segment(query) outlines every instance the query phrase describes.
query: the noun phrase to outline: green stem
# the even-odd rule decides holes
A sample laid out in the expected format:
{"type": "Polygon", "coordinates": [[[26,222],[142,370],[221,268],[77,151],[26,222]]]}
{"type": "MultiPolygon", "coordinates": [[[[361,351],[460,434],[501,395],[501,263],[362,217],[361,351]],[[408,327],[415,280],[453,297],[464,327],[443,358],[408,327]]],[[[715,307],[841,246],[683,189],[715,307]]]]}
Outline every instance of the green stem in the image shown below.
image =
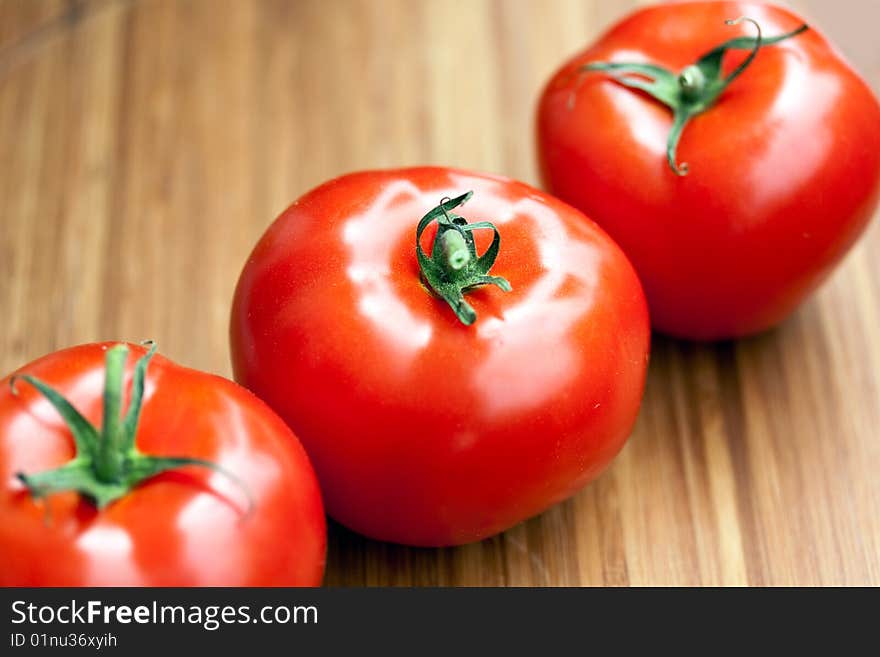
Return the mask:
{"type": "Polygon", "coordinates": [[[494,285],[505,291],[511,291],[510,283],[505,278],[488,275],[497,257],[500,247],[500,234],[493,224],[485,221],[468,224],[467,220],[450,212],[471,198],[472,191],[452,199],[445,198],[422,218],[416,230],[416,252],[422,279],[432,292],[446,301],[463,324],[470,325],[476,320],[476,313],[464,298],[464,294],[480,286],[489,284],[494,285]],[[484,254],[478,257],[472,232],[479,229],[491,229],[494,233],[493,242],[484,254]],[[434,221],[439,222],[430,257],[421,248],[421,237],[424,231],[434,221]]]}
{"type": "Polygon", "coordinates": [[[124,465],[123,460],[126,454],[123,450],[125,441],[121,416],[123,381],[128,349],[125,345],[116,345],[108,350],[105,359],[105,382],[103,402],[103,417],[101,438],[94,461],[95,474],[102,482],[115,482],[120,478],[124,465]]]}
{"type": "Polygon", "coordinates": [[[705,91],[707,81],[700,67],[694,64],[684,68],[678,78],[681,94],[686,100],[693,101],[702,97],[705,91]]]}
{"type": "Polygon", "coordinates": [[[669,166],[676,175],[687,175],[688,163],[677,164],[676,153],[680,137],[689,120],[712,107],[724,90],[752,64],[762,47],[773,45],[798,35],[809,28],[805,24],[788,33],[764,39],[759,23],[750,18],[741,17],[736,19],[724,21],[728,25],[736,25],[746,21],[754,25],[757,31],[756,37],[739,37],[726,41],[700,57],[697,62],[686,67],[678,74],[657,65],[648,63],[604,62],[592,62],[583,66],[581,72],[598,71],[612,73],[615,81],[622,85],[645,92],[671,109],[673,113],[673,124],[667,137],[666,153],[669,166]],[[726,51],[735,49],[747,49],[751,51],[748,57],[728,76],[722,77],[722,61],[726,51]]]}
{"type": "Polygon", "coordinates": [[[683,161],[680,165],[676,161],[676,149],[681,133],[692,115],[686,110],[679,110],[675,112],[673,119],[673,124],[668,137],[666,151],[668,165],[676,175],[683,176],[687,175],[689,168],[689,164],[683,161]]]}
{"type": "MultiPolygon", "coordinates": [[[[757,33],[754,41],[754,45],[746,59],[730,74],[723,80],[722,90],[728,86],[735,79],[744,72],[757,56],[758,52],[764,43],[762,31],[760,25],[753,19],[746,17],[738,17],[740,18],[724,21],[727,26],[735,26],[745,21],[750,23],[755,26],[757,33]]],[[[807,29],[805,25],[794,33],[799,33],[803,29],[807,29]]]]}
{"type": "Polygon", "coordinates": [[[246,485],[232,473],[218,465],[205,460],[188,457],[161,457],[144,454],[136,447],[136,436],[143,398],[147,365],[156,351],[156,347],[153,343],[135,365],[129,409],[123,419],[121,415],[125,366],[129,348],[122,343],[108,349],[105,359],[105,383],[103,395],[103,420],[100,432],[59,393],[37,378],[27,374],[15,375],[9,380],[13,395],[19,394],[15,383],[20,380],[30,383],[51,403],[63,418],[74,438],[75,454],[72,459],[58,468],[31,474],[17,473],[17,478],[24,484],[35,499],[59,492],[76,491],[92,501],[99,509],[128,494],[145,480],[166,471],[186,466],[204,467],[224,474],[243,489],[252,508],[253,501],[246,485]]]}
{"type": "Polygon", "coordinates": [[[444,232],[440,237],[442,246],[444,271],[451,276],[462,269],[470,261],[470,254],[466,243],[461,233],[456,230],[449,230],[444,232]]]}

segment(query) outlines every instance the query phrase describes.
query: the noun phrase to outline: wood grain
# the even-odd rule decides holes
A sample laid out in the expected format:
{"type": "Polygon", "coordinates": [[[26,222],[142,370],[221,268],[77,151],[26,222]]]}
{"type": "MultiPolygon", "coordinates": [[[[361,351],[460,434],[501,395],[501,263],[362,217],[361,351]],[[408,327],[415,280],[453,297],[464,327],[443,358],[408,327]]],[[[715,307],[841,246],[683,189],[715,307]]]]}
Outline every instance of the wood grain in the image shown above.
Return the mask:
{"type": "MultiPolygon", "coordinates": [[[[0,370],[5,372],[59,347],[92,340],[155,338],[167,355],[188,365],[228,375],[227,316],[234,283],[249,250],[272,218],[302,192],[332,176],[355,169],[429,163],[456,165],[537,182],[531,133],[533,105],[541,84],[559,62],[594,37],[633,3],[568,0],[290,2],[99,0],[92,2],[1,0],[0,22],[0,370]]],[[[492,540],[455,549],[421,550],[370,542],[332,525],[326,582],[331,585],[517,585],[880,584],[880,267],[880,228],[876,223],[820,292],[781,328],[750,340],[702,346],[655,337],[643,412],[630,442],[608,473],[574,498],[492,540]]],[[[838,39],[875,85],[880,81],[880,50],[865,25],[877,25],[876,2],[823,3],[813,0],[795,4],[838,39]]]]}

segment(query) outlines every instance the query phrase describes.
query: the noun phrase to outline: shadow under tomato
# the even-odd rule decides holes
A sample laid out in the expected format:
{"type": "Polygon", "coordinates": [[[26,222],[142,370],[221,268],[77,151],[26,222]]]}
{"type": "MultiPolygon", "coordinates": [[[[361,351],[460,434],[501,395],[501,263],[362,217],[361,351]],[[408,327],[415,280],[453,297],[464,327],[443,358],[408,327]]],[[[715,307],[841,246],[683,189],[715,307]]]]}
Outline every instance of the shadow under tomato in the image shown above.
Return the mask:
{"type": "MultiPolygon", "coordinates": [[[[580,583],[574,550],[560,550],[559,545],[569,541],[572,532],[577,526],[574,515],[577,502],[572,498],[495,536],[473,543],[454,547],[434,548],[412,547],[373,540],[357,534],[328,518],[328,558],[324,582],[326,586],[531,586],[575,585],[580,583]]],[[[608,481],[601,486],[594,486],[576,496],[604,498],[600,490],[607,487],[608,481]]],[[[587,502],[587,508],[592,509],[599,505],[587,502]]],[[[604,581],[590,582],[599,585],[604,581]]]]}
{"type": "Polygon", "coordinates": [[[462,548],[417,548],[373,540],[362,536],[328,518],[328,557],[324,580],[325,586],[441,586],[449,584],[449,565],[453,558],[453,552],[462,548]]]}

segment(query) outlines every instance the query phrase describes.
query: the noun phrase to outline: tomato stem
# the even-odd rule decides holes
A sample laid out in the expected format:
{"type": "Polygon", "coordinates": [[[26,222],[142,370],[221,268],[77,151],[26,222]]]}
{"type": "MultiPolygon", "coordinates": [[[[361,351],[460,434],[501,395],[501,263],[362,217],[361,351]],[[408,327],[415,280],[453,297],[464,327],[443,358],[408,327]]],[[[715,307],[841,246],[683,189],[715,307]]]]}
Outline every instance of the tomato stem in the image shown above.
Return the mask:
{"type": "Polygon", "coordinates": [[[450,212],[472,198],[473,192],[468,192],[452,199],[445,198],[421,219],[416,230],[416,251],[422,279],[431,291],[446,301],[463,324],[470,325],[476,320],[476,313],[464,298],[464,294],[483,285],[492,284],[506,292],[512,289],[506,278],[488,275],[496,259],[500,248],[500,234],[494,224],[484,221],[469,224],[465,218],[450,212]],[[483,255],[478,257],[472,231],[478,229],[491,229],[494,233],[493,242],[483,255]],[[425,229],[436,219],[438,227],[429,258],[421,246],[421,237],[425,229]]]}
{"type": "Polygon", "coordinates": [[[706,77],[698,65],[691,65],[684,68],[678,78],[682,96],[689,100],[694,100],[699,98],[703,95],[706,85],[706,77]]]}
{"type": "MultiPolygon", "coordinates": [[[[97,478],[106,483],[118,481],[124,468],[123,460],[126,454],[124,447],[125,441],[121,416],[124,369],[128,351],[125,345],[116,345],[108,350],[105,359],[105,383],[103,401],[102,439],[99,443],[94,458],[94,470],[97,478]]],[[[148,359],[152,357],[154,347],[144,357],[148,359]]]]}
{"type": "Polygon", "coordinates": [[[798,35],[808,29],[806,23],[786,34],[768,38],[764,38],[759,24],[751,18],[741,17],[736,19],[724,21],[728,25],[736,25],[745,21],[754,25],[757,31],[756,37],[737,37],[724,42],[699,58],[697,62],[686,67],[678,74],[657,65],[648,63],[606,62],[592,62],[581,67],[580,72],[599,71],[613,73],[613,80],[624,86],[643,91],[670,108],[673,113],[673,123],[667,137],[666,153],[669,167],[678,175],[687,175],[688,163],[677,164],[676,153],[680,137],[689,120],[713,106],[723,92],[753,61],[762,47],[775,44],[798,35]],[[727,77],[722,77],[722,60],[725,52],[735,49],[749,49],[751,54],[727,77]]]}
{"type": "Polygon", "coordinates": [[[460,232],[453,230],[449,230],[442,233],[439,238],[441,241],[442,250],[444,258],[443,262],[444,270],[448,272],[457,272],[463,268],[470,260],[470,255],[465,241],[460,232]]]}
{"type": "Polygon", "coordinates": [[[189,465],[203,467],[222,473],[242,488],[249,499],[249,508],[253,505],[249,490],[240,479],[217,464],[205,460],[187,457],[163,457],[144,454],[136,448],[136,436],[144,394],[146,370],[150,360],[156,351],[156,344],[149,343],[151,348],[136,362],[132,384],[131,400],[125,416],[121,416],[125,366],[129,347],[124,344],[115,345],[107,351],[105,359],[105,382],[103,396],[103,418],[101,431],[94,426],[58,392],[39,379],[27,374],[14,375],[9,381],[13,394],[18,394],[16,384],[18,380],[26,381],[38,390],[53,406],[63,418],[74,438],[75,454],[72,459],[58,468],[31,474],[17,473],[16,477],[24,484],[35,499],[59,492],[76,491],[92,501],[99,509],[128,494],[135,487],[151,477],[166,471],[189,465]]]}

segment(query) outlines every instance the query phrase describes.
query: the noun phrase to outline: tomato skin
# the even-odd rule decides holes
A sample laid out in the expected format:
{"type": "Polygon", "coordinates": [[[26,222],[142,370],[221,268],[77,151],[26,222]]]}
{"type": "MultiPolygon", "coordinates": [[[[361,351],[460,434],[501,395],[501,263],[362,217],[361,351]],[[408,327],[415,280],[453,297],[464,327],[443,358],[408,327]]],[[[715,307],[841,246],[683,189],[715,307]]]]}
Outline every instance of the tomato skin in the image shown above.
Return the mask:
{"type": "MultiPolygon", "coordinates": [[[[179,366],[157,354],[147,370],[145,402],[136,439],[140,451],[152,455],[200,457],[234,472],[248,488],[255,503],[249,514],[246,494],[223,474],[192,466],[157,475],[100,511],[77,493],[58,493],[37,503],[13,475],[18,472],[32,473],[58,467],[74,457],[73,439],[61,418],[44,397],[24,380],[16,384],[18,395],[11,394],[8,377],[0,382],[0,474],[4,483],[0,495],[0,586],[317,586],[322,580],[326,548],[326,528],[319,488],[307,456],[290,429],[255,396],[227,379],[179,366]]],[[[18,372],[34,375],[57,389],[91,422],[100,427],[105,351],[115,343],[86,344],[50,354],[23,367],[18,372]]],[[[131,344],[125,377],[128,389],[134,362],[146,349],[131,344]]]]}
{"type": "MultiPolygon", "coordinates": [[[[519,182],[449,169],[427,167],[350,174],[323,184],[290,206],[263,235],[245,266],[235,294],[231,326],[232,361],[236,379],[266,400],[300,436],[316,467],[329,514],[347,527],[373,538],[420,546],[458,545],[491,536],[573,494],[602,471],[622,447],[634,423],[643,390],[649,343],[647,308],[639,282],[625,256],[598,227],[569,206],[519,182]],[[501,233],[501,249],[492,273],[510,280],[512,292],[486,287],[466,295],[477,314],[476,324],[465,327],[443,301],[430,295],[420,283],[414,244],[416,223],[445,196],[451,197],[473,189],[474,197],[457,211],[470,221],[493,221],[501,233]]],[[[492,231],[475,232],[480,254],[488,247],[492,231]]]]}
{"type": "MultiPolygon", "coordinates": [[[[698,2],[648,7],[629,16],[555,72],[541,95],[537,115],[537,143],[542,177],[547,189],[595,219],[632,259],[644,286],[654,328],[676,336],[706,340],[745,336],[771,327],[787,317],[836,265],[863,230],[874,212],[880,192],[880,106],[868,87],[815,28],[760,51],[756,59],[708,111],[692,119],[685,128],[678,149],[678,160],[690,163],[688,176],[678,177],[668,167],[664,153],[666,136],[672,123],[671,112],[649,96],[617,84],[604,74],[585,74],[571,106],[570,97],[580,65],[594,61],[644,61],[678,71],[715,46],[735,36],[754,33],[753,26],[727,27],[723,20],[746,16],[756,19],[767,37],[787,32],[805,22],[786,9],[740,2],[698,2]]],[[[726,54],[726,71],[742,61],[747,53],[739,51],[726,54]]]]}

